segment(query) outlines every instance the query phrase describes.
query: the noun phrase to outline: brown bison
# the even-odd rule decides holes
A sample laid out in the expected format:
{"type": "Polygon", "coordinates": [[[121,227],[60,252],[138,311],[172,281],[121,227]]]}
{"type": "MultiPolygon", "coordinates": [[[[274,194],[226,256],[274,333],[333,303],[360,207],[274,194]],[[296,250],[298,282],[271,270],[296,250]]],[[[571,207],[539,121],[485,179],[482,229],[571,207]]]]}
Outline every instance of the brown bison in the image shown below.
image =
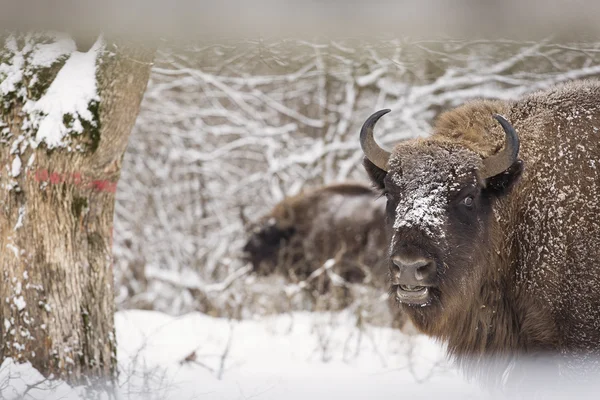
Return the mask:
{"type": "Polygon", "coordinates": [[[600,86],[596,80],[565,84],[529,95],[518,101],[474,101],[440,115],[430,136],[401,142],[390,153],[377,145],[373,137],[374,124],[390,110],[378,111],[366,120],[360,133],[366,171],[375,185],[387,197],[388,263],[391,273],[391,290],[417,329],[446,343],[448,351],[469,375],[499,383],[530,376],[531,369],[516,368],[537,357],[551,356],[561,375],[583,371],[580,361],[585,361],[588,373],[600,352],[600,86]]]}
{"type": "MultiPolygon", "coordinates": [[[[284,199],[255,224],[243,249],[245,259],[252,264],[254,273],[262,276],[276,273],[284,276],[293,282],[309,282],[308,288],[320,294],[330,293],[335,286],[342,290],[340,307],[346,306],[352,300],[348,295],[346,284],[364,283],[386,291],[389,280],[386,256],[387,252],[387,242],[385,225],[385,200],[369,186],[356,183],[346,183],[318,187],[284,199]]],[[[392,325],[401,328],[406,319],[401,317],[398,306],[393,298],[391,304],[395,318],[392,325]]]]}

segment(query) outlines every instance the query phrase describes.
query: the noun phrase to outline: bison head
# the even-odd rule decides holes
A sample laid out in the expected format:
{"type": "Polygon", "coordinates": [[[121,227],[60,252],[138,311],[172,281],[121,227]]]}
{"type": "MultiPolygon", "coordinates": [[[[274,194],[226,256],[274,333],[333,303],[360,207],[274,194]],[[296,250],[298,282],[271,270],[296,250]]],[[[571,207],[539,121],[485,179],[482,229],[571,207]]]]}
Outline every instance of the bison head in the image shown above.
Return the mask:
{"type": "Polygon", "coordinates": [[[274,272],[280,257],[280,250],[283,245],[290,240],[295,231],[294,227],[279,223],[274,217],[269,217],[262,221],[252,228],[248,239],[243,249],[245,260],[252,264],[252,271],[260,275],[266,275],[274,272]]]}
{"type": "Polygon", "coordinates": [[[427,313],[449,308],[451,303],[459,304],[463,298],[478,289],[486,266],[486,249],[490,249],[493,210],[497,199],[507,194],[522,173],[522,162],[518,160],[519,138],[512,126],[500,115],[493,115],[505,132],[504,149],[485,159],[460,139],[436,136],[402,142],[390,153],[378,146],[373,137],[373,128],[378,119],[391,110],[382,110],[370,116],[362,127],[360,138],[365,157],[364,165],[371,179],[387,198],[387,224],[391,240],[389,244],[389,261],[392,293],[406,310],[411,309],[416,322],[427,313]]]}

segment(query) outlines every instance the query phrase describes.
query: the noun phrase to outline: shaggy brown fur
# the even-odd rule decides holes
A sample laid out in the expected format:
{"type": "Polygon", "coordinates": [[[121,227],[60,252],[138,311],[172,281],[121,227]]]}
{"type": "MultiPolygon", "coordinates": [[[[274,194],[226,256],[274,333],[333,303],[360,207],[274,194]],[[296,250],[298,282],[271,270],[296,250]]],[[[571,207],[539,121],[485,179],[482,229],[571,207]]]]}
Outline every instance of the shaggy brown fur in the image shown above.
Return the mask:
{"type": "MultiPolygon", "coordinates": [[[[244,248],[245,256],[252,264],[254,272],[261,275],[276,273],[285,276],[293,282],[303,281],[330,259],[336,260],[331,269],[348,283],[364,283],[383,290],[387,289],[389,281],[386,258],[387,240],[384,227],[385,217],[384,200],[367,185],[346,183],[319,187],[284,199],[256,223],[244,248]]],[[[389,304],[394,318],[392,325],[401,329],[407,319],[401,315],[399,307],[392,298],[389,304]]],[[[322,279],[316,279],[311,289],[317,289],[321,294],[333,290],[332,285],[326,274],[322,274],[322,279]]],[[[343,286],[341,307],[346,306],[353,300],[343,286]]]]}
{"type": "MultiPolygon", "coordinates": [[[[374,183],[387,194],[392,255],[405,243],[410,243],[436,260],[438,285],[432,289],[432,301],[424,307],[402,304],[403,308],[418,329],[447,343],[449,352],[469,374],[499,384],[510,365],[530,357],[561,356],[560,362],[554,364],[561,374],[588,372],[598,373],[597,362],[600,355],[600,165],[600,84],[594,80],[565,84],[529,95],[518,101],[475,101],[441,115],[430,138],[400,143],[393,151],[387,173],[365,159],[365,166],[374,183]],[[520,160],[502,174],[483,181],[477,174],[482,159],[502,148],[504,133],[492,116],[493,112],[501,114],[514,126],[521,140],[520,160]],[[403,220],[408,213],[397,215],[415,205],[406,200],[408,187],[421,187],[438,180],[444,188],[441,210],[428,233],[418,224],[403,220]],[[468,212],[459,202],[469,192],[476,203],[468,212]],[[442,166],[431,163],[441,155],[447,158],[442,166]],[[452,175],[461,168],[468,173],[452,175]]],[[[514,380],[529,379],[533,370],[520,368],[508,375],[514,380]]]]}

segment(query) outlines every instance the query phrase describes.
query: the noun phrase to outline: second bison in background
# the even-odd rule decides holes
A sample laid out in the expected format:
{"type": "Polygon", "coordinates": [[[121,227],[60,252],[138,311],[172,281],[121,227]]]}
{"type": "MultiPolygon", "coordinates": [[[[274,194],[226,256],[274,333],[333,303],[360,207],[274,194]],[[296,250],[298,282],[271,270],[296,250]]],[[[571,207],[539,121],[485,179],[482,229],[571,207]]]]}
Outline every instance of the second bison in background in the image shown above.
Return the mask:
{"type": "MultiPolygon", "coordinates": [[[[385,201],[368,186],[357,183],[345,183],[314,188],[284,199],[254,225],[244,249],[246,259],[251,262],[255,273],[261,275],[277,274],[285,277],[289,282],[300,283],[305,288],[319,295],[335,293],[337,304],[331,308],[342,308],[354,301],[347,287],[353,284],[365,284],[384,291],[388,286],[387,251],[387,239],[385,231],[385,201]]],[[[389,324],[401,328],[405,321],[393,299],[390,304],[393,317],[389,324]]]]}

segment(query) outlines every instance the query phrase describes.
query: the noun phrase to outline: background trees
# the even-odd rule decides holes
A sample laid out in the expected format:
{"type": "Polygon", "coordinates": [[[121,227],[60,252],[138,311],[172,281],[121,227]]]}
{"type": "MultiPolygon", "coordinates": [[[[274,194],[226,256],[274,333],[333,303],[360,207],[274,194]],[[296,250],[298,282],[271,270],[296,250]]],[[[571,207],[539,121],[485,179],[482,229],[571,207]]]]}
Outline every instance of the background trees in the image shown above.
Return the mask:
{"type": "Polygon", "coordinates": [[[247,276],[239,257],[245,234],[245,226],[286,195],[297,193],[303,187],[346,180],[365,180],[357,136],[360,126],[369,114],[384,107],[393,109],[378,127],[378,139],[386,147],[407,136],[426,135],[437,113],[473,98],[508,99],[566,80],[594,77],[600,72],[600,46],[596,43],[548,39],[540,41],[493,40],[414,39],[406,37],[372,39],[306,40],[292,39],[164,43],[160,50],[124,162],[123,175],[118,187],[115,226],[115,248],[119,306],[153,308],[177,314],[196,309],[218,315],[234,315],[272,312],[283,299],[293,307],[306,307],[298,298],[298,290],[286,290],[282,285],[266,285],[247,276]]]}

